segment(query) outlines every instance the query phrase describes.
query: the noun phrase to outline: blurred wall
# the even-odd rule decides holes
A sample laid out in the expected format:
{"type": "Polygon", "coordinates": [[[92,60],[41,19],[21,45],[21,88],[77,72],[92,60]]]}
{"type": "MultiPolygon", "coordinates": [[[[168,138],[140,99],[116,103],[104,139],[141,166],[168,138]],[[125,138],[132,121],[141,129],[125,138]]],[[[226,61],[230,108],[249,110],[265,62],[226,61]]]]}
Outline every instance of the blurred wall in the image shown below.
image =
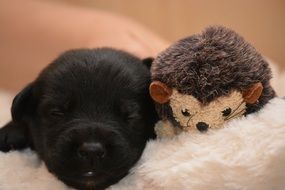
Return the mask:
{"type": "Polygon", "coordinates": [[[285,67],[285,1],[283,0],[145,0],[141,1],[135,0],[56,0],[94,8],[101,9],[125,15],[130,17],[142,23],[171,42],[185,36],[200,32],[205,26],[216,24],[221,24],[229,27],[235,30],[242,35],[249,41],[262,53],[285,67]]]}

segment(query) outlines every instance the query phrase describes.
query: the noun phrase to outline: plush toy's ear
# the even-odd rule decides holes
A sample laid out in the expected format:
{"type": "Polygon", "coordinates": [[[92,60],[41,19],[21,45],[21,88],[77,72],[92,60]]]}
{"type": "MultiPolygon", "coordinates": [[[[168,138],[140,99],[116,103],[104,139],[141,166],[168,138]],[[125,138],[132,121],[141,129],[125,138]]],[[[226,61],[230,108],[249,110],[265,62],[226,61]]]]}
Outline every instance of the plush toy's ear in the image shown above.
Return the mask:
{"type": "Polygon", "coordinates": [[[150,70],[153,60],[155,59],[151,57],[149,57],[142,60],[142,61],[144,65],[146,65],[150,70]]]}
{"type": "Polygon", "coordinates": [[[243,92],[243,97],[246,103],[252,104],[256,103],[259,98],[260,97],[262,93],[263,87],[262,83],[258,82],[260,83],[257,83],[251,86],[243,92]]]}
{"type": "Polygon", "coordinates": [[[159,81],[153,81],[150,85],[149,89],[150,93],[151,96],[153,100],[161,104],[168,102],[170,97],[172,94],[172,89],[168,87],[168,86],[163,83],[159,81]]]}

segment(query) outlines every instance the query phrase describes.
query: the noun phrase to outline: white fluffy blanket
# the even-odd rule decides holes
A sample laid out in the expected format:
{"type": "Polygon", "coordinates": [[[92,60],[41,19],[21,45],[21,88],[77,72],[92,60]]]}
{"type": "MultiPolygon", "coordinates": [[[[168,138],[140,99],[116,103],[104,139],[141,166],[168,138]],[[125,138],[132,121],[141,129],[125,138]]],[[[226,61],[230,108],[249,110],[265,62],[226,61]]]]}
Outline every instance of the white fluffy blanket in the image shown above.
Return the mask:
{"type": "MultiPolygon", "coordinates": [[[[109,189],[114,190],[134,190],[149,189],[190,190],[227,189],[272,190],[285,189],[285,100],[277,98],[273,100],[260,112],[241,119],[232,121],[226,128],[214,131],[210,131],[205,134],[198,133],[192,134],[183,134],[173,139],[166,139],[153,141],[149,142],[140,161],[127,177],[109,189]]],[[[36,155],[31,150],[27,150],[20,152],[16,151],[6,154],[0,152],[0,190],[17,190],[21,189],[28,190],[67,190],[68,188],[48,172],[42,162],[38,160],[36,155]]]]}
{"type": "MultiPolygon", "coordinates": [[[[192,134],[183,134],[173,139],[167,139],[152,141],[148,143],[143,155],[141,159],[128,176],[115,185],[109,188],[111,190],[139,190],[143,189],[184,190],[205,190],[212,189],[223,190],[227,189],[232,190],[281,190],[285,189],[285,100],[275,98],[260,112],[241,119],[235,120],[228,124],[226,128],[214,131],[210,131],[205,134],[198,133],[192,134]]],[[[16,151],[5,154],[0,152],[0,190],[71,190],[48,172],[42,162],[38,160],[36,155],[31,150],[27,150],[20,152],[16,151]]],[[[11,96],[0,91],[0,126],[9,120],[9,110],[11,102],[11,96]]],[[[280,84],[277,80],[278,89],[283,90],[285,85],[281,88],[280,84]]]]}
{"type": "Polygon", "coordinates": [[[260,113],[230,122],[225,128],[220,130],[210,131],[204,134],[198,132],[194,134],[183,134],[174,139],[165,139],[158,141],[149,142],[142,158],[138,164],[133,170],[132,174],[111,189],[138,189],[201,190],[213,189],[218,190],[226,189],[235,190],[245,189],[252,190],[270,190],[285,189],[285,100],[275,98],[260,113]]]}

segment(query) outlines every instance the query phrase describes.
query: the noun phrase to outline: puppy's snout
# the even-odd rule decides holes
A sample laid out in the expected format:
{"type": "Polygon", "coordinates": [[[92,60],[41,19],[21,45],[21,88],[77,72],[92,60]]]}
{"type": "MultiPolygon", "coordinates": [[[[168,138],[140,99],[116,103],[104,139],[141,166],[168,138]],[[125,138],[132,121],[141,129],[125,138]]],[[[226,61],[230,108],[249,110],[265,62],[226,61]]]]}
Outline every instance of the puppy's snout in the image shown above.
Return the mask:
{"type": "Polygon", "coordinates": [[[79,156],[92,162],[95,160],[101,159],[105,157],[106,153],[106,148],[101,143],[97,142],[84,142],[78,149],[78,154],[79,156]]]}
{"type": "Polygon", "coordinates": [[[201,132],[206,132],[208,130],[209,126],[207,123],[203,122],[199,122],[196,124],[196,128],[201,132]]]}

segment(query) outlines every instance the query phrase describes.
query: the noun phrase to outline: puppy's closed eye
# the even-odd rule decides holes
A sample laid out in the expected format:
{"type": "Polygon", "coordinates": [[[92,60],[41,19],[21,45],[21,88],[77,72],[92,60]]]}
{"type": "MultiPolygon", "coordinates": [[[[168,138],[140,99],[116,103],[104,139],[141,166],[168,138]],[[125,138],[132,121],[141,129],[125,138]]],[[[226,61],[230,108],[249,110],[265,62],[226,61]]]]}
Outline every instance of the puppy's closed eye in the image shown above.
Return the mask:
{"type": "Polygon", "coordinates": [[[131,102],[126,102],[121,105],[121,114],[126,122],[132,122],[132,121],[140,119],[141,117],[139,106],[138,107],[137,103],[131,102]]]}
{"type": "MultiPolygon", "coordinates": [[[[50,96],[45,96],[49,98],[43,98],[41,103],[39,105],[38,110],[40,114],[40,115],[45,116],[42,118],[46,118],[45,117],[50,120],[55,120],[63,118],[66,116],[66,113],[70,112],[71,108],[72,110],[72,105],[70,101],[58,102],[60,101],[52,101],[50,98],[50,96]]],[[[57,98],[60,99],[64,99],[62,98],[57,98]]]]}
{"type": "Polygon", "coordinates": [[[38,111],[41,116],[44,116],[41,118],[44,118],[48,120],[49,121],[55,121],[60,119],[64,117],[65,115],[65,110],[59,106],[50,105],[46,104],[44,104],[40,106],[38,111]]]}
{"type": "Polygon", "coordinates": [[[127,119],[128,123],[129,122],[136,120],[140,118],[140,114],[136,111],[134,112],[129,114],[126,119],[127,119]]]}
{"type": "Polygon", "coordinates": [[[49,115],[50,116],[55,118],[59,118],[64,116],[65,115],[64,111],[59,108],[51,108],[48,113],[49,115]]]}

